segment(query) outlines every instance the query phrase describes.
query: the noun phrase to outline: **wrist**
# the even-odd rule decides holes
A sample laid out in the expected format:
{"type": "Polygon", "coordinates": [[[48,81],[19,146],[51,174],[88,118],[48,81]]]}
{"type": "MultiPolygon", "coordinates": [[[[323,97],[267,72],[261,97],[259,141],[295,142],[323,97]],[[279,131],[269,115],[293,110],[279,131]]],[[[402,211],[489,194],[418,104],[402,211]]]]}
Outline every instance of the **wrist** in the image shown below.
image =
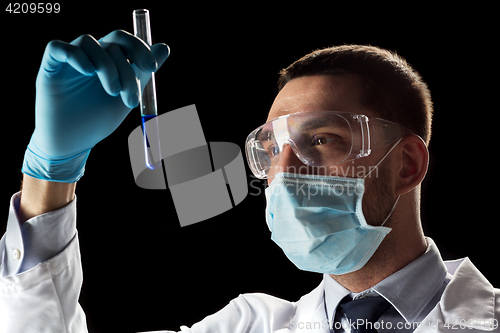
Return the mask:
{"type": "Polygon", "coordinates": [[[26,150],[23,163],[22,172],[30,177],[51,182],[74,183],[78,181],[84,174],[86,161],[91,150],[89,149],[74,155],[54,158],[45,154],[31,141],[26,150]]]}
{"type": "Polygon", "coordinates": [[[56,210],[63,207],[69,203],[74,199],[75,193],[76,183],[72,183],[52,182],[35,178],[25,174],[23,178],[18,214],[20,222],[23,223],[33,217],[56,210]]]}

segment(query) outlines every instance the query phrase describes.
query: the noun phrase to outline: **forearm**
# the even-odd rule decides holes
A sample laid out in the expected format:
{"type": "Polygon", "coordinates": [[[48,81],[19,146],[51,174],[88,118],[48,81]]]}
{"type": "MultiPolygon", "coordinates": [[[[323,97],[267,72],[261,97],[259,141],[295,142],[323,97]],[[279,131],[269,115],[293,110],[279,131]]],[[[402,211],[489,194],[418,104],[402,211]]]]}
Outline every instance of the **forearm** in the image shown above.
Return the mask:
{"type": "Polygon", "coordinates": [[[21,198],[18,213],[21,224],[33,217],[61,208],[71,202],[74,198],[76,183],[72,183],[52,182],[34,178],[24,174],[23,178],[21,198]]]}

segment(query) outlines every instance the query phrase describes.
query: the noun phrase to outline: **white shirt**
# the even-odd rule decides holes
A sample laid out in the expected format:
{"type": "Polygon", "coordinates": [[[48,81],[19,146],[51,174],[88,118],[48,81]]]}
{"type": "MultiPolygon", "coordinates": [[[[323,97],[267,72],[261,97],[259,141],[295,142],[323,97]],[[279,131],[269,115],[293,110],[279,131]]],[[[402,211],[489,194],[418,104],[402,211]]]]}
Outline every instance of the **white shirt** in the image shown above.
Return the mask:
{"type": "MultiPolygon", "coordinates": [[[[0,240],[0,333],[87,333],[85,315],[78,301],[83,278],[77,233],[75,228],[76,214],[75,201],[60,209],[31,219],[20,226],[16,213],[19,195],[12,197],[6,235],[0,240]],[[44,243],[47,237],[52,245],[44,243]]],[[[444,271],[432,240],[428,239],[429,246],[425,254],[406,267],[392,275],[369,290],[381,295],[390,301],[398,315],[409,321],[415,320],[422,321],[414,333],[431,332],[466,332],[475,333],[488,331],[499,333],[498,322],[500,315],[500,290],[494,288],[468,259],[444,263],[447,272],[444,271]],[[421,291],[414,293],[413,286],[421,291]]],[[[329,333],[329,319],[326,314],[325,305],[331,310],[338,304],[337,299],[345,292],[336,287],[328,275],[319,286],[295,303],[260,293],[244,294],[230,301],[228,305],[216,313],[207,317],[190,328],[182,326],[182,333],[329,333]]]]}

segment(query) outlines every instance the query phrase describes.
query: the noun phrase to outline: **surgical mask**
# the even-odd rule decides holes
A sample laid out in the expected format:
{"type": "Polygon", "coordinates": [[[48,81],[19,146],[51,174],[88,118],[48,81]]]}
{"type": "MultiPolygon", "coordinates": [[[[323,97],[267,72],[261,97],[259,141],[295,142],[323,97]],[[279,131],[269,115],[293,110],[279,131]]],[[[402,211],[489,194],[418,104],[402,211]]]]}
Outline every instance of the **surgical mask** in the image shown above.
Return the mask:
{"type": "MultiPolygon", "coordinates": [[[[391,228],[383,226],[391,215],[399,199],[398,196],[389,214],[380,226],[372,226],[367,223],[362,210],[362,200],[365,189],[364,178],[350,178],[289,173],[279,172],[265,192],[267,204],[266,209],[266,219],[268,226],[272,233],[271,239],[283,250],[285,254],[299,269],[313,272],[340,275],[356,271],[363,267],[373,255],[391,228]]],[[[381,163],[401,140],[401,138],[379,162],[372,171],[381,163]]]]}

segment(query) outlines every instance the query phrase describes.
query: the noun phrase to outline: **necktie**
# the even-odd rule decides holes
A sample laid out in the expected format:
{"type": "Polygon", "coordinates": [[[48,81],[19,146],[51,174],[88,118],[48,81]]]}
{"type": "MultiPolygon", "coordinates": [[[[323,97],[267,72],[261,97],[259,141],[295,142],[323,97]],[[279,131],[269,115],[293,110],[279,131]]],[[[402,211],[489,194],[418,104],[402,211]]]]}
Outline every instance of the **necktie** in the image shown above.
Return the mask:
{"type": "Polygon", "coordinates": [[[388,310],[391,306],[384,298],[380,296],[368,297],[349,301],[343,304],[342,301],[337,308],[342,309],[352,324],[351,327],[351,333],[376,333],[377,331],[378,324],[375,324],[382,314],[388,310]]]}

